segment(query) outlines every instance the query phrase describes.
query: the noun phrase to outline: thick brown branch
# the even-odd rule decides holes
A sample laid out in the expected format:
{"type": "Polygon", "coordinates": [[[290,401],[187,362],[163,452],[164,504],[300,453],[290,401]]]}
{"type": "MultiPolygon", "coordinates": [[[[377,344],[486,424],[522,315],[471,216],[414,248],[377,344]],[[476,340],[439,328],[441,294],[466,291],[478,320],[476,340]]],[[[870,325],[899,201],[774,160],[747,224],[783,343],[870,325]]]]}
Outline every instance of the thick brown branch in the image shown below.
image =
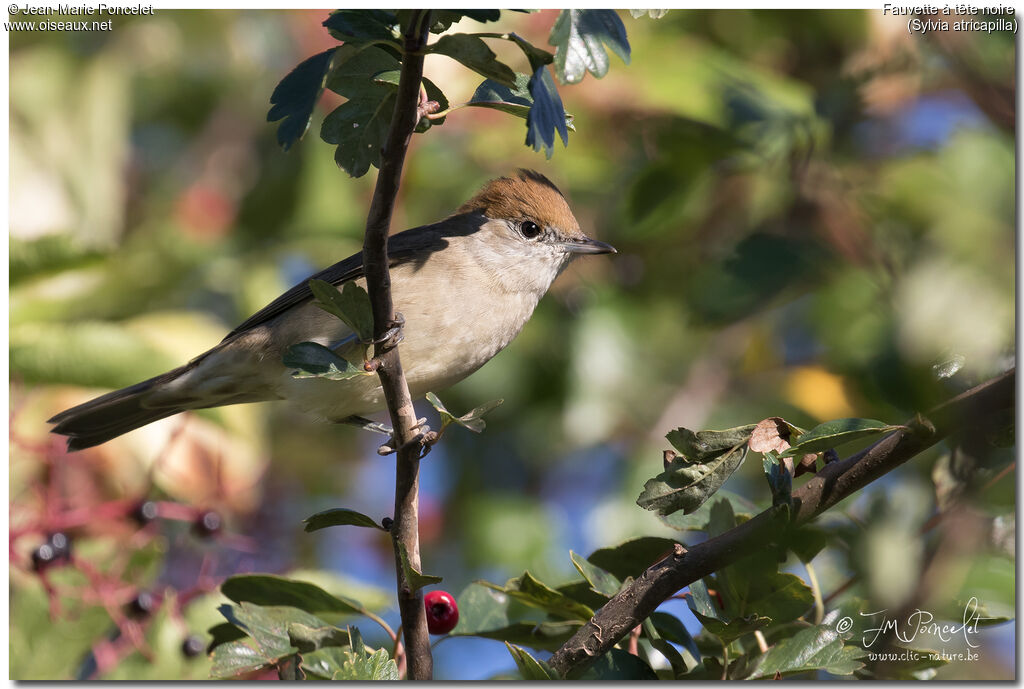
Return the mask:
{"type": "MultiPolygon", "coordinates": [[[[685,586],[764,547],[784,528],[789,516],[785,509],[772,508],[728,531],[686,550],[680,547],[671,555],[653,565],[631,584],[622,590],[552,656],[549,664],[565,677],[579,676],[594,660],[610,649],[654,611],[663,601],[685,586]]],[[[917,418],[910,422],[907,430],[890,434],[871,447],[843,461],[829,464],[793,493],[795,522],[804,523],[954,432],[980,425],[995,412],[1013,407],[1015,398],[1015,373],[1014,369],[956,397],[931,411],[926,418],[917,418]]]]}
{"type": "MultiPolygon", "coordinates": [[[[432,679],[432,662],[422,594],[412,591],[399,563],[398,544],[404,544],[411,566],[420,569],[418,530],[418,483],[419,445],[413,442],[416,417],[397,348],[377,345],[375,353],[380,365],[378,371],[395,434],[394,441],[397,448],[395,510],[391,533],[394,541],[398,584],[398,600],[404,632],[409,678],[416,680],[432,679]]],[[[367,221],[363,252],[363,259],[374,320],[374,337],[379,340],[395,321],[387,256],[388,235],[405,157],[418,118],[419,94],[423,68],[423,50],[427,40],[430,10],[413,10],[404,31],[404,54],[394,113],[385,146],[367,221]]]]}

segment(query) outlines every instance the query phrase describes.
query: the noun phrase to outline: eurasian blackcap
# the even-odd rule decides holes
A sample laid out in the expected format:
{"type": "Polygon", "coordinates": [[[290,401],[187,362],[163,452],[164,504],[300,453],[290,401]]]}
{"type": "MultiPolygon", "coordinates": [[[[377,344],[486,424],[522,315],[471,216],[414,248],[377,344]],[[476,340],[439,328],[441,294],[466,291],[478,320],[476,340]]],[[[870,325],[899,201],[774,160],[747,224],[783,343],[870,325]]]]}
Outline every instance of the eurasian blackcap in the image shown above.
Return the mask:
{"type": "MultiPolygon", "coordinates": [[[[545,176],[521,169],[516,175],[492,180],[452,215],[442,221],[396,234],[388,240],[394,309],[405,317],[404,339],[398,347],[413,400],[448,387],[468,376],[501,351],[520,331],[556,277],[576,255],[614,253],[614,247],[584,236],[563,195],[545,176]]],[[[187,410],[258,401],[285,399],[314,414],[335,422],[365,422],[361,417],[385,408],[383,393],[377,375],[358,376],[344,381],[292,377],[295,369],[282,363],[285,351],[294,344],[311,341],[336,350],[356,339],[355,333],[340,320],[316,306],[307,280],[303,280],[229,333],[221,343],[181,367],[135,385],[102,396],[53,416],[53,432],[67,436],[70,451],[93,446],[149,423],[187,410]]],[[[356,254],[312,276],[339,286],[352,280],[365,287],[361,254],[356,254]]]]}

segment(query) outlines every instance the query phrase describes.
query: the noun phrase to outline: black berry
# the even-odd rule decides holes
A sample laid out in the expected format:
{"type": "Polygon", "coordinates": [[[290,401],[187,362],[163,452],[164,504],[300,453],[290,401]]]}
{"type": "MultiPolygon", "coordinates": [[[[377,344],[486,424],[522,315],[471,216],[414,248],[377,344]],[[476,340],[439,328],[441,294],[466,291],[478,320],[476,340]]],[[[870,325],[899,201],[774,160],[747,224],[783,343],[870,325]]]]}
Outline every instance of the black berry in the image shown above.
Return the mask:
{"type": "Polygon", "coordinates": [[[157,608],[157,602],[154,596],[148,592],[144,591],[140,591],[129,603],[126,609],[127,614],[136,618],[141,618],[149,615],[157,608]]]}
{"type": "Polygon", "coordinates": [[[182,652],[185,657],[190,658],[196,657],[203,653],[205,649],[205,643],[198,635],[190,635],[182,642],[182,652]]]}
{"type": "Polygon", "coordinates": [[[130,514],[131,518],[139,524],[143,526],[153,521],[158,515],[158,506],[155,501],[147,500],[139,503],[130,514]]]}
{"type": "Polygon", "coordinates": [[[209,537],[219,532],[222,527],[222,518],[218,512],[210,510],[199,515],[193,524],[193,532],[198,536],[204,538],[209,537]]]}

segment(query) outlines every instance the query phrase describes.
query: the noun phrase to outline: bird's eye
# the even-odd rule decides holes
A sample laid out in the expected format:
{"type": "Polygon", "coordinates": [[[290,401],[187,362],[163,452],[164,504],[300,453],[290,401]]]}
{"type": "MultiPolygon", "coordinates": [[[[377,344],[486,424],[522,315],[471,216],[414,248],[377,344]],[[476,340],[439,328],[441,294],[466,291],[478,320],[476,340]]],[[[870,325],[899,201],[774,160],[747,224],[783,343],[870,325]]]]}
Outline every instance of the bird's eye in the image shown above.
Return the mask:
{"type": "Polygon", "coordinates": [[[530,239],[538,237],[541,233],[541,228],[535,223],[531,221],[525,221],[520,226],[520,231],[525,238],[530,239]]]}

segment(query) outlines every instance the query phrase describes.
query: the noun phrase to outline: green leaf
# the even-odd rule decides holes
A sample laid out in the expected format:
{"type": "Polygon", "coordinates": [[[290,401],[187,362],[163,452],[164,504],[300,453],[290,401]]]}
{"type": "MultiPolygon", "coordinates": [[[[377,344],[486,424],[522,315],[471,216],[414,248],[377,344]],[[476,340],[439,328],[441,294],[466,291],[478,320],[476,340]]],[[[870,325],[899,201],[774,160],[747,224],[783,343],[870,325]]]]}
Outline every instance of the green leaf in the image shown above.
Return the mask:
{"type": "Polygon", "coordinates": [[[308,282],[317,306],[340,319],[364,342],[372,341],[374,325],[371,301],[366,290],[354,281],[345,282],[341,290],[332,284],[322,280],[315,279],[308,282]]]}
{"type": "Polygon", "coordinates": [[[395,93],[388,93],[376,98],[352,99],[337,108],[325,118],[321,131],[321,139],[330,144],[336,144],[335,158],[336,164],[352,177],[358,178],[366,174],[370,166],[379,168],[381,152],[385,141],[396,101],[395,93]]]}
{"type": "Polygon", "coordinates": [[[511,644],[506,641],[505,644],[513,658],[523,678],[527,680],[556,680],[560,678],[556,672],[545,662],[537,660],[526,650],[511,644]]]}
{"type": "Polygon", "coordinates": [[[218,646],[213,652],[212,658],[211,677],[217,679],[223,679],[258,670],[270,664],[265,655],[255,650],[245,642],[239,641],[233,641],[218,646]]]}
{"type": "Polygon", "coordinates": [[[350,525],[385,530],[381,525],[365,514],[346,508],[334,508],[317,513],[304,520],[305,525],[304,530],[310,532],[333,526],[350,525]]]}
{"type": "Polygon", "coordinates": [[[662,638],[681,645],[690,653],[699,664],[701,657],[701,653],[695,641],[683,623],[675,616],[665,612],[655,611],[649,618],[655,629],[662,638]]]}
{"type": "MultiPolygon", "coordinates": [[[[340,64],[336,64],[327,78],[326,86],[349,100],[328,114],[321,127],[321,138],[328,143],[337,145],[335,156],[336,163],[352,176],[359,177],[366,173],[371,165],[379,167],[381,150],[387,135],[395,103],[395,92],[392,87],[374,80],[376,75],[400,68],[398,60],[383,49],[371,46],[361,49],[353,48],[339,55],[340,64]]],[[[348,46],[342,46],[338,51],[342,51],[348,46]]]]}
{"type": "Polygon", "coordinates": [[[722,485],[741,465],[747,452],[746,440],[705,463],[692,463],[684,457],[674,458],[665,471],[645,483],[644,490],[636,501],[639,506],[663,515],[681,510],[685,513],[692,513],[714,494],[722,485]]]}
{"type": "Polygon", "coordinates": [[[521,49],[528,59],[531,71],[535,72],[538,68],[553,63],[555,56],[551,52],[537,47],[525,39],[513,32],[507,34],[507,39],[515,42],[517,46],[521,49]]]}
{"type": "Polygon", "coordinates": [[[296,647],[300,653],[307,653],[319,648],[328,647],[346,646],[350,644],[350,635],[345,631],[330,624],[315,626],[295,622],[288,625],[288,635],[292,645],[296,647]]]}
{"type": "Polygon", "coordinates": [[[488,79],[510,87],[515,87],[516,74],[512,69],[498,60],[496,55],[480,37],[464,34],[452,34],[443,36],[435,43],[428,47],[428,52],[445,55],[457,61],[488,79]]]}
{"type": "Polygon", "coordinates": [[[459,623],[450,635],[457,636],[474,636],[505,641],[537,649],[555,651],[579,629],[581,622],[577,620],[536,622],[530,621],[509,621],[509,605],[522,607],[510,597],[474,582],[469,585],[457,596],[460,612],[459,623]]]}
{"type": "Polygon", "coordinates": [[[311,626],[324,626],[326,623],[300,609],[286,606],[262,606],[243,601],[239,606],[224,604],[217,609],[228,621],[243,630],[255,643],[255,648],[267,663],[272,663],[285,656],[298,651],[291,643],[288,633],[288,625],[294,622],[306,623],[311,626]]]}
{"type": "Polygon", "coordinates": [[[697,432],[681,427],[669,432],[665,437],[685,459],[694,463],[704,463],[734,449],[738,445],[748,442],[757,424],[751,424],[724,430],[708,430],[697,432]]]}
{"type": "Polygon", "coordinates": [[[314,342],[301,342],[289,347],[286,351],[282,361],[286,367],[297,369],[291,373],[294,378],[311,378],[315,377],[333,380],[345,380],[363,375],[372,375],[372,373],[356,367],[347,360],[339,356],[326,347],[314,342]]]}
{"type": "Polygon", "coordinates": [[[324,679],[370,681],[399,679],[397,665],[389,656],[385,649],[380,649],[372,654],[366,653],[360,654],[346,648],[328,647],[303,655],[302,667],[308,672],[324,679]]]}
{"type": "Polygon", "coordinates": [[[488,79],[481,83],[469,101],[467,105],[495,109],[526,119],[529,114],[533,101],[528,86],[530,79],[529,75],[516,72],[512,88],[488,79]]]}
{"type": "Polygon", "coordinates": [[[790,529],[786,534],[783,541],[787,548],[792,551],[803,563],[811,562],[818,553],[827,546],[828,533],[824,530],[812,525],[804,525],[798,528],[790,529]]]}
{"type": "Polygon", "coordinates": [[[474,432],[479,433],[485,429],[486,425],[482,417],[503,403],[503,399],[493,400],[482,405],[459,417],[449,412],[437,396],[429,391],[425,396],[427,400],[438,412],[441,417],[442,423],[441,430],[453,423],[464,427],[474,432]]]}
{"type": "Polygon", "coordinates": [[[791,637],[778,642],[765,653],[757,663],[750,679],[773,677],[778,673],[784,676],[809,671],[822,670],[837,675],[849,675],[865,665],[858,660],[866,655],[864,650],[853,646],[844,646],[843,641],[835,630],[824,625],[801,630],[791,637]]]}
{"type": "Polygon", "coordinates": [[[599,567],[570,550],[570,557],[573,564],[579,572],[590,585],[593,590],[609,598],[613,597],[619,590],[622,584],[614,575],[599,567]]]}
{"type": "Polygon", "coordinates": [[[707,531],[711,507],[719,500],[725,500],[731,504],[734,512],[740,513],[753,514],[761,510],[754,503],[740,495],[727,490],[721,489],[715,493],[716,502],[708,501],[692,513],[675,512],[668,515],[658,515],[659,519],[669,527],[682,531],[707,531]]]}
{"type": "Polygon", "coordinates": [[[238,603],[247,602],[265,606],[291,606],[311,613],[322,612],[330,612],[350,614],[366,614],[366,609],[356,601],[336,596],[313,584],[270,574],[242,574],[229,577],[221,586],[221,592],[230,599],[238,603]]]}
{"type": "MultiPolygon", "coordinates": [[[[685,661],[677,650],[661,636],[653,623],[652,619],[649,617],[643,621],[641,625],[644,636],[649,640],[653,648],[659,651],[669,662],[676,677],[678,677],[686,673],[689,669],[685,661]]],[[[699,663],[700,656],[699,652],[694,656],[694,660],[699,663]]],[[[692,655],[692,650],[687,649],[692,655]]]]}
{"type": "Polygon", "coordinates": [[[359,9],[357,10],[336,10],[321,24],[327,28],[331,36],[337,40],[349,43],[362,43],[378,40],[388,40],[397,43],[400,37],[397,27],[398,20],[396,15],[388,11],[376,9],[359,9]]]}
{"type": "Polygon", "coordinates": [[[555,70],[561,83],[570,84],[580,82],[588,71],[599,79],[608,72],[609,62],[605,44],[627,64],[630,60],[630,48],[623,23],[614,10],[601,9],[573,10],[562,10],[553,26],[548,43],[556,47],[555,70]]]}
{"type": "Polygon", "coordinates": [[[825,422],[816,426],[798,437],[793,445],[781,455],[789,456],[819,452],[833,448],[858,439],[905,429],[902,425],[889,425],[877,420],[860,418],[847,418],[825,422]]]}
{"type": "Polygon", "coordinates": [[[708,633],[718,637],[725,643],[729,643],[745,635],[772,623],[772,619],[753,614],[743,618],[731,619],[718,609],[710,595],[704,580],[699,580],[690,584],[689,590],[690,594],[686,599],[687,604],[691,611],[708,633]]]}
{"type": "Polygon", "coordinates": [[[646,569],[674,551],[677,542],[669,538],[647,536],[628,540],[615,546],[598,549],[587,558],[593,564],[609,572],[621,580],[631,577],[637,577],[646,569]]]}
{"type": "Polygon", "coordinates": [[[620,649],[614,648],[600,656],[579,679],[586,680],[655,680],[659,678],[649,665],[638,657],[620,649]]]}
{"type": "Polygon", "coordinates": [[[272,122],[283,119],[277,130],[277,139],[280,146],[286,151],[296,142],[302,138],[309,126],[314,108],[324,88],[325,80],[332,67],[336,49],[332,48],[307,59],[302,62],[283,78],[272,93],[270,101],[272,105],[267,116],[267,121],[272,122]]]}
{"type": "Polygon", "coordinates": [[[368,656],[368,652],[363,641],[359,628],[354,626],[348,626],[349,645],[353,653],[360,658],[365,658],[368,656]]]}
{"type": "Polygon", "coordinates": [[[549,160],[554,150],[554,139],[556,131],[567,148],[568,136],[567,115],[550,72],[542,65],[535,70],[528,83],[528,90],[533,100],[527,119],[527,134],[525,143],[536,151],[544,149],[546,156],[549,160]]]}
{"type": "Polygon", "coordinates": [[[442,582],[442,577],[430,575],[424,575],[410,564],[406,547],[402,542],[397,543],[401,566],[403,570],[405,580],[409,585],[412,591],[416,591],[426,586],[442,582]]]}
{"type": "Polygon", "coordinates": [[[229,642],[245,638],[245,633],[240,629],[234,625],[228,622],[222,622],[211,627],[207,630],[207,634],[211,637],[211,641],[207,646],[207,651],[211,652],[218,646],[229,642]]]}
{"type": "Polygon", "coordinates": [[[570,598],[564,594],[549,587],[535,578],[528,572],[524,572],[520,577],[511,579],[503,586],[483,581],[476,582],[482,585],[504,593],[532,607],[539,608],[555,616],[567,619],[589,620],[593,615],[593,610],[589,607],[570,598]]]}

